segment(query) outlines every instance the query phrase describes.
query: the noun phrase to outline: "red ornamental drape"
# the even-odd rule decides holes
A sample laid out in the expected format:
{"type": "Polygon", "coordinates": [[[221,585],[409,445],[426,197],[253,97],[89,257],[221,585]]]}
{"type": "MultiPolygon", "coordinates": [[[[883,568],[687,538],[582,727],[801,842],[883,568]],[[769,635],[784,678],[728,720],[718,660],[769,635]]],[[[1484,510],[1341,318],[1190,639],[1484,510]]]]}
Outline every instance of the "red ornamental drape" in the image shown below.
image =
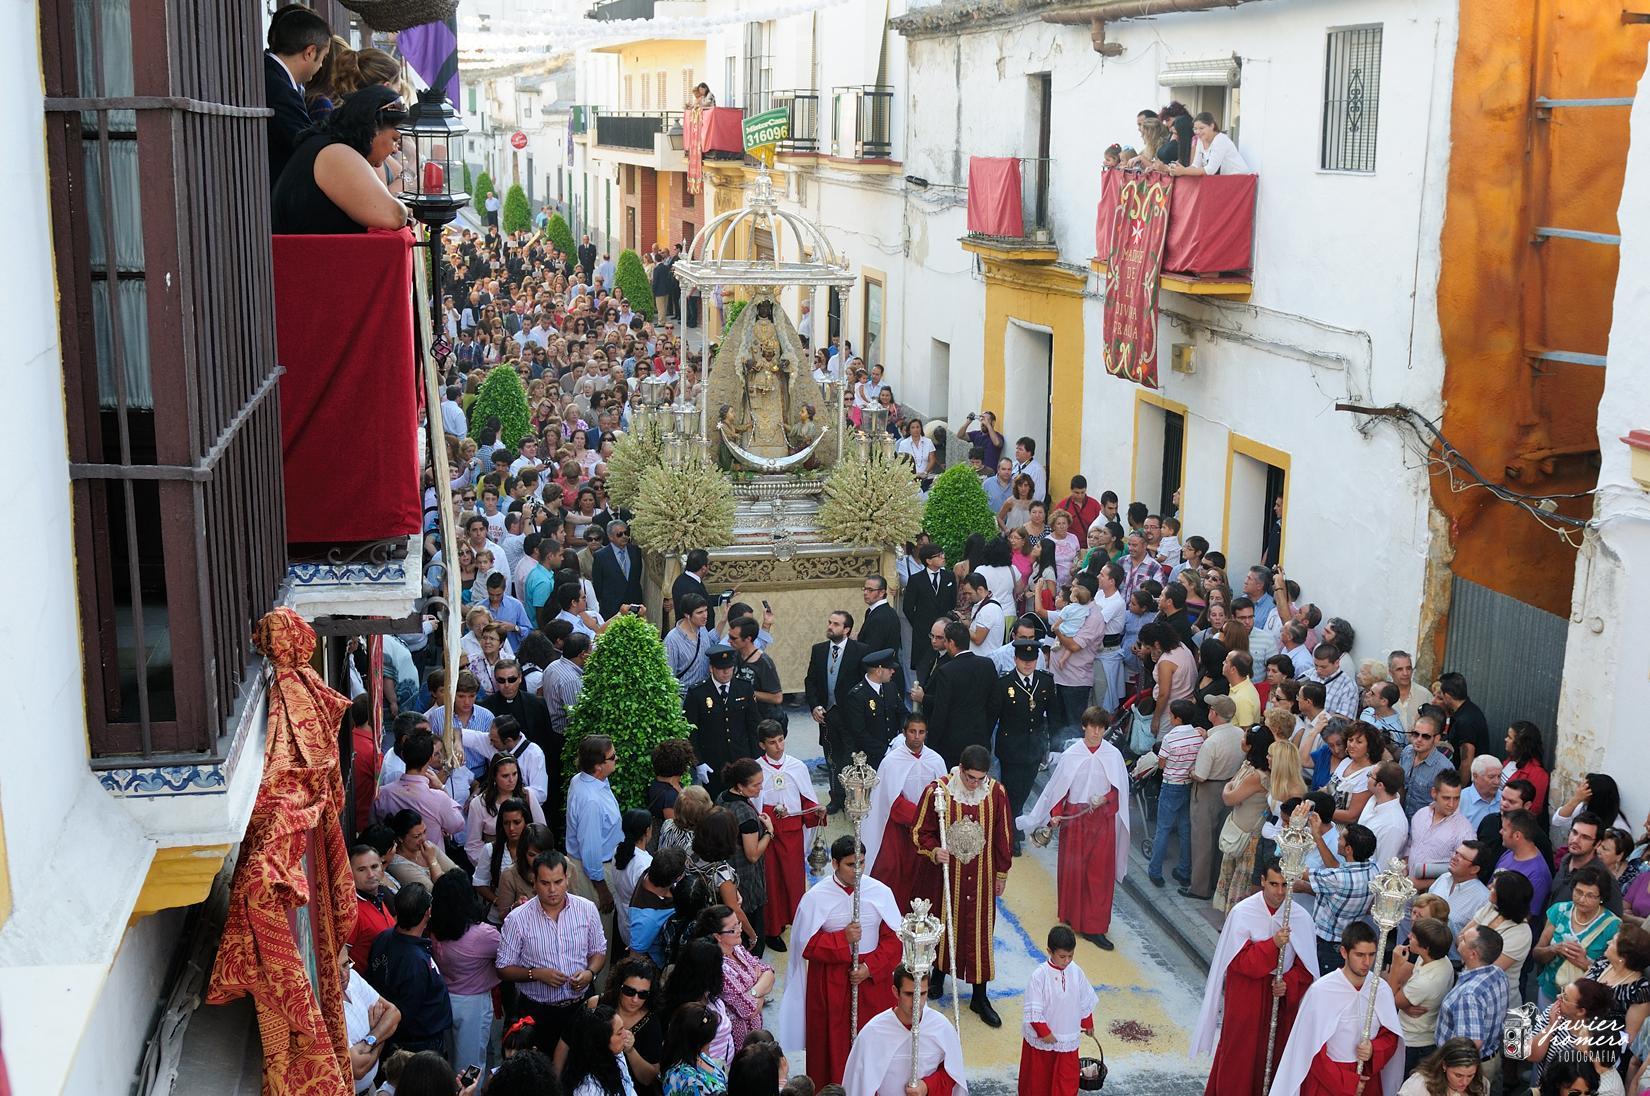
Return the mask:
{"type": "MultiPolygon", "coordinates": [[[[1252,246],[1258,177],[1254,175],[1176,176],[1170,199],[1162,268],[1165,273],[1208,276],[1249,271],[1252,267],[1252,246]]],[[[1103,172],[1102,195],[1097,208],[1095,256],[1104,259],[1110,255],[1113,223],[1125,181],[1139,175],[1114,168],[1103,172]]]]}
{"type": "Polygon", "coordinates": [[[412,296],[412,233],[404,229],[342,235],[279,235],[272,237],[278,359],[285,369],[280,385],[287,538],[289,543],[346,543],[417,534],[422,526],[422,502],[419,490],[418,414],[422,390],[415,351],[412,296]]]}
{"type": "Polygon", "coordinates": [[[1024,230],[1021,190],[1021,172],[1019,160],[1014,158],[969,157],[967,227],[968,233],[1013,238],[1021,236],[1024,230]]]}
{"type": "Polygon", "coordinates": [[[354,1091],[336,957],[355,926],[355,900],[340,818],[345,803],[337,745],[338,722],[349,701],[327,686],[309,663],[317,642],[314,632],[295,611],[283,607],[266,614],[256,625],[253,641],[271,665],[266,765],[232,883],[229,912],[209,986],[207,1003],[220,1004],[251,994],[256,1010],[264,1054],[263,1089],[264,1096],[350,1096],[354,1091]],[[311,987],[293,927],[293,911],[307,905],[319,977],[319,1002],[311,987]],[[302,860],[308,851],[317,889],[312,897],[302,860]]]}
{"type": "Polygon", "coordinates": [[[1104,364],[1108,372],[1152,388],[1157,388],[1157,300],[1174,176],[1156,172],[1132,175],[1122,183],[1109,235],[1103,318],[1104,364]]]}

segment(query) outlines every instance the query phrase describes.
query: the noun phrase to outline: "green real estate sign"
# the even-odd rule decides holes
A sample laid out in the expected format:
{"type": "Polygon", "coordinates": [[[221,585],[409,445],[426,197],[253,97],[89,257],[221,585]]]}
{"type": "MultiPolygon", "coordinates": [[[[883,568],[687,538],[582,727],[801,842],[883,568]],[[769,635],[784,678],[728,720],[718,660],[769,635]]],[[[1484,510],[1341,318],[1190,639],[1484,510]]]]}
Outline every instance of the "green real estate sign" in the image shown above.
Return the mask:
{"type": "Polygon", "coordinates": [[[746,118],[743,122],[743,136],[745,150],[749,153],[765,146],[773,146],[778,142],[788,138],[788,115],[785,108],[777,108],[746,118]]]}

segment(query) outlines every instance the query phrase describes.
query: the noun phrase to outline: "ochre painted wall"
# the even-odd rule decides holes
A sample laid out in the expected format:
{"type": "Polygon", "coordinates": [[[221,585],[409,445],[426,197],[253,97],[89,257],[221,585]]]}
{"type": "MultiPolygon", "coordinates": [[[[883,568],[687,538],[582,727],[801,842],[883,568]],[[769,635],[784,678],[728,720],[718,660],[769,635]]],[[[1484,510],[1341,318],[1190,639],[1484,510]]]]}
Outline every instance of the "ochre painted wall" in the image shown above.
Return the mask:
{"type": "Polygon", "coordinates": [[[1070,478],[1079,472],[1082,432],[1084,346],[1082,304],[1086,275],[1052,266],[1001,260],[982,254],[986,291],[983,354],[983,405],[1002,414],[1006,384],[1005,343],[1009,321],[1015,319],[1052,330],[1052,355],[1050,435],[1048,455],[1038,454],[1047,465],[1049,491],[1055,502],[1066,495],[1070,478]]]}
{"type": "MultiPolygon", "coordinates": [[[[1626,108],[1555,108],[1543,119],[1534,99],[1631,97],[1643,67],[1649,27],[1624,23],[1618,0],[1462,0],[1451,114],[1452,144],[1439,289],[1439,315],[1446,361],[1443,432],[1487,478],[1538,495],[1585,490],[1596,483],[1596,414],[1604,372],[1596,366],[1530,361],[1527,350],[1542,349],[1604,354],[1618,257],[1613,246],[1564,240],[1531,241],[1537,225],[1616,233],[1615,211],[1621,195],[1626,108]]],[[[1476,489],[1456,494],[1440,475],[1434,478],[1433,500],[1447,518],[1456,574],[1556,613],[1568,615],[1575,557],[1573,548],[1521,510],[1476,489]]],[[[1581,518],[1591,515],[1590,498],[1565,502],[1561,511],[1581,518]]]]}

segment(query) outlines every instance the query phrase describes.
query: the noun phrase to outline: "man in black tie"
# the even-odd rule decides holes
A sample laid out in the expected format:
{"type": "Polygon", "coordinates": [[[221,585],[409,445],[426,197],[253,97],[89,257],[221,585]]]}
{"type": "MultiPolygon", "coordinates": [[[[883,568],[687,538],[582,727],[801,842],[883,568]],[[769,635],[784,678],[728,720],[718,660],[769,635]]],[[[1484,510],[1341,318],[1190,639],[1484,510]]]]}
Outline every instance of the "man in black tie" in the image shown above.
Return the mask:
{"type": "Polygon", "coordinates": [[[936,656],[933,647],[922,639],[939,618],[948,617],[956,607],[956,581],[946,562],[943,547],[929,542],[921,547],[916,555],[924,568],[907,579],[903,596],[904,613],[912,628],[913,646],[911,665],[915,677],[925,680],[927,669],[936,656]]]}
{"type": "Polygon", "coordinates": [[[705,597],[708,609],[705,627],[714,633],[716,629],[716,609],[729,599],[722,597],[712,597],[703,582],[709,566],[709,555],[705,549],[693,549],[687,553],[683,572],[672,585],[671,595],[673,603],[679,605],[682,597],[689,592],[705,597]]]}
{"type": "Polygon", "coordinates": [[[862,590],[867,609],[857,637],[869,652],[891,648],[895,657],[895,674],[893,683],[903,697],[906,688],[901,662],[901,629],[898,615],[888,600],[888,582],[879,574],[871,574],[863,581],[862,590]]]}
{"type": "Polygon", "coordinates": [[[312,121],[307,109],[303,87],[322,67],[330,50],[332,34],[326,21],[307,8],[293,4],[281,8],[272,19],[266,38],[268,48],[264,55],[266,104],[274,112],[266,122],[271,188],[276,182],[295,148],[298,135],[310,126],[312,121]]]}
{"type": "Polygon", "coordinates": [[[591,579],[602,614],[607,617],[616,616],[623,605],[642,603],[644,570],[642,551],[632,543],[627,523],[615,519],[607,528],[608,544],[593,554],[591,579]]]}
{"type": "Polygon", "coordinates": [[[722,767],[734,760],[755,757],[758,752],[756,734],[757,713],[752,685],[735,677],[736,653],[732,647],[716,643],[708,649],[709,677],[687,691],[684,702],[685,714],[694,727],[690,739],[701,767],[700,774],[714,802],[725,787],[721,779],[722,767]]]}
{"type": "MultiPolygon", "coordinates": [[[[1040,767],[1049,752],[1049,734],[1056,690],[1052,673],[1036,668],[1043,647],[1037,639],[1027,638],[1013,641],[1014,669],[996,680],[992,704],[997,723],[995,752],[999,763],[1002,782],[1015,818],[1022,814],[1040,767]]],[[[1020,847],[1020,834],[1015,829],[1013,841],[1016,856],[1020,847]]]]}
{"type": "Polygon", "coordinates": [[[903,696],[890,685],[896,671],[897,654],[893,649],[886,648],[866,653],[861,662],[863,677],[848,690],[841,703],[830,712],[829,721],[833,727],[832,737],[841,742],[845,765],[855,751],[865,753],[867,764],[874,768],[879,767],[891,740],[902,731],[906,711],[903,696]]]}
{"type": "Polygon", "coordinates": [[[828,614],[825,640],[813,646],[804,683],[804,695],[812,716],[820,726],[821,743],[824,748],[830,774],[831,795],[829,809],[834,812],[842,809],[843,795],[838,776],[840,769],[848,763],[839,743],[833,740],[827,718],[829,712],[862,677],[861,661],[867,650],[862,643],[849,638],[854,622],[851,613],[839,610],[828,614]]]}
{"type": "Polygon", "coordinates": [[[991,707],[998,675],[991,660],[972,652],[968,625],[953,620],[946,627],[947,661],[931,675],[923,700],[930,727],[929,745],[953,768],[959,764],[962,750],[971,744],[989,748],[995,721],[991,707]]]}

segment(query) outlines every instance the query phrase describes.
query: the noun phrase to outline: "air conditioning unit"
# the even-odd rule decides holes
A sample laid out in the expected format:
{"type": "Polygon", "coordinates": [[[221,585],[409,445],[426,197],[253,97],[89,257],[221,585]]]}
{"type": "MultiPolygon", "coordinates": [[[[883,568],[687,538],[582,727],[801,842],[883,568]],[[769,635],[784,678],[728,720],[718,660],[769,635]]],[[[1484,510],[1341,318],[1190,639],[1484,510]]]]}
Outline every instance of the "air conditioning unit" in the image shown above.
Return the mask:
{"type": "Polygon", "coordinates": [[[1195,343],[1174,343],[1171,349],[1171,368],[1173,372],[1189,375],[1196,374],[1195,343]]]}

